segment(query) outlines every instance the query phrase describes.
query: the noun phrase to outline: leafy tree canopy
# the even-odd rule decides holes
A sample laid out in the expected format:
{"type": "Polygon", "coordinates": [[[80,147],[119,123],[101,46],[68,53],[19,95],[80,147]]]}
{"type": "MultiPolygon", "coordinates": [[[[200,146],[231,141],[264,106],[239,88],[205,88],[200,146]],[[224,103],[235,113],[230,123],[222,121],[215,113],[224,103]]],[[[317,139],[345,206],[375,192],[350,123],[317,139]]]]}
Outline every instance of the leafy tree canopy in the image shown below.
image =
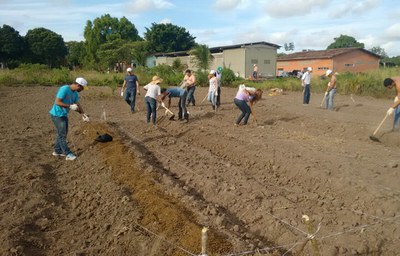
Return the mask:
{"type": "Polygon", "coordinates": [[[187,32],[185,28],[181,27],[171,24],[160,24],[152,23],[152,26],[150,28],[146,28],[144,35],[145,40],[149,42],[149,52],[165,52],[186,51],[192,48],[195,44],[195,38],[187,32]]]}
{"type": "Polygon", "coordinates": [[[43,28],[34,28],[36,29],[29,30],[26,35],[25,38],[29,52],[28,56],[32,63],[46,64],[51,67],[59,67],[65,60],[68,51],[64,41],[62,37],[54,32],[50,30],[43,28]]]}
{"type": "Polygon", "coordinates": [[[85,62],[88,66],[96,64],[99,60],[97,52],[103,44],[112,45],[114,41],[140,41],[144,40],[138,35],[138,32],[134,24],[130,22],[127,18],[123,17],[120,19],[112,17],[108,14],[106,14],[96,19],[92,22],[88,20],[84,29],[85,46],[86,54],[85,62]]]}
{"type": "Polygon", "coordinates": [[[84,42],[69,41],[71,42],[67,42],[66,44],[68,51],[67,61],[68,65],[73,66],[80,66],[83,64],[83,60],[86,52],[85,53],[85,49],[84,42]]]}
{"type": "Polygon", "coordinates": [[[2,62],[6,64],[11,61],[16,61],[21,59],[25,46],[23,37],[18,34],[20,33],[10,26],[6,25],[3,25],[3,27],[0,27],[0,62],[2,62]]]}
{"type": "Polygon", "coordinates": [[[372,52],[376,54],[381,56],[382,59],[385,58],[389,57],[388,56],[385,51],[384,49],[379,46],[374,46],[376,47],[373,47],[369,50],[372,52]]]}
{"type": "Polygon", "coordinates": [[[345,35],[341,35],[337,38],[334,38],[335,41],[328,46],[327,49],[345,48],[349,48],[354,47],[364,48],[364,44],[359,42],[353,37],[345,35]]]}

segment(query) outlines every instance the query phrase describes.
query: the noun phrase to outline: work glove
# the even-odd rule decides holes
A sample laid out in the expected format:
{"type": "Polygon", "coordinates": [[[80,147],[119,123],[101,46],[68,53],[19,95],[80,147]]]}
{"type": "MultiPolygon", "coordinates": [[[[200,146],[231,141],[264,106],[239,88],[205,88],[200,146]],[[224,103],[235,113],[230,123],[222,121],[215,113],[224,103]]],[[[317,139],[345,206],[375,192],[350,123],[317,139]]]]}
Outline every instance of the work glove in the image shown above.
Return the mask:
{"type": "Polygon", "coordinates": [[[325,92],[325,98],[328,94],[328,92],[325,92]]]}
{"type": "Polygon", "coordinates": [[[397,95],[394,99],[394,103],[396,103],[399,99],[397,95]]]}
{"type": "Polygon", "coordinates": [[[78,106],[77,104],[72,104],[68,107],[72,110],[75,111],[77,111],[79,107],[78,106]]]}
{"type": "Polygon", "coordinates": [[[122,89],[121,91],[121,95],[120,93],[121,97],[123,97],[124,93],[122,89]]]}
{"type": "Polygon", "coordinates": [[[90,120],[89,116],[88,116],[85,114],[83,114],[82,117],[83,121],[86,122],[90,122],[90,120]]]}
{"type": "Polygon", "coordinates": [[[389,115],[392,115],[395,110],[395,109],[391,107],[391,108],[388,109],[387,114],[387,115],[391,116],[389,115]]]}

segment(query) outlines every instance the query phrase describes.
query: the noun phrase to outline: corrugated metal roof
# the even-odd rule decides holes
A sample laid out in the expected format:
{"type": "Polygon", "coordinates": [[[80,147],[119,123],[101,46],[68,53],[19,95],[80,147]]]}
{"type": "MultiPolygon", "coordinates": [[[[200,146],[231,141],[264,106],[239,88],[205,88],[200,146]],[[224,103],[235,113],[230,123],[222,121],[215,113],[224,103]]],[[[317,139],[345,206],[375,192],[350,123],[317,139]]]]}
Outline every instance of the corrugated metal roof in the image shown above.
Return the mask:
{"type": "MultiPolygon", "coordinates": [[[[259,41],[261,42],[257,42],[240,44],[226,46],[222,46],[214,47],[209,48],[210,52],[213,53],[221,52],[224,50],[231,49],[242,48],[247,46],[258,45],[265,45],[277,48],[278,50],[281,46],[263,41],[259,41]]],[[[177,52],[159,53],[155,53],[154,56],[158,57],[162,56],[171,57],[182,56],[186,56],[188,55],[187,51],[179,51],[177,52]]]]}
{"type": "Polygon", "coordinates": [[[246,43],[233,45],[225,46],[213,47],[209,48],[211,53],[219,52],[224,50],[229,49],[243,48],[247,46],[258,45],[265,45],[273,47],[279,49],[281,46],[263,41],[259,41],[261,42],[246,43]]]}
{"type": "Polygon", "coordinates": [[[370,54],[378,58],[382,57],[378,55],[362,48],[358,48],[352,47],[354,48],[341,48],[324,50],[312,51],[306,51],[294,53],[278,57],[278,61],[294,60],[309,59],[330,59],[336,56],[354,51],[362,51],[368,54],[370,54]]]}

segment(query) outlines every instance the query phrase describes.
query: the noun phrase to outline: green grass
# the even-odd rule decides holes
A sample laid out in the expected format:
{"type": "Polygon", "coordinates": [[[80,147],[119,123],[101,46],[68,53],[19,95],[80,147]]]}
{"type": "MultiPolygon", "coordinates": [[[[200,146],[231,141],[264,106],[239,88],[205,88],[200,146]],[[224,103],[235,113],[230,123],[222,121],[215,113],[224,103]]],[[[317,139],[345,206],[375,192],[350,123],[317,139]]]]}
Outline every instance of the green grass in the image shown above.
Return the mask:
{"type": "MultiPolygon", "coordinates": [[[[89,86],[109,86],[113,91],[118,87],[122,85],[125,73],[102,73],[94,71],[89,71],[81,70],[71,71],[65,68],[57,69],[49,69],[46,65],[32,64],[28,65],[22,65],[18,68],[11,70],[0,70],[0,86],[32,86],[36,85],[53,86],[59,86],[65,84],[69,84],[77,77],[82,76],[89,82],[89,86]]],[[[383,80],[388,77],[400,76],[400,68],[386,68],[369,72],[356,74],[350,73],[342,73],[337,75],[337,89],[339,94],[350,94],[380,98],[388,98],[393,96],[393,92],[386,89],[383,85],[383,80]]],[[[285,91],[302,91],[301,81],[296,78],[280,78],[256,82],[243,79],[235,79],[229,76],[229,70],[225,70],[225,78],[230,78],[225,81],[223,75],[223,85],[237,88],[239,84],[245,84],[246,86],[264,89],[279,88],[285,91]]],[[[151,81],[152,75],[157,75],[164,79],[162,86],[175,86],[179,84],[183,77],[183,73],[173,70],[171,66],[162,65],[150,69],[146,68],[136,68],[135,73],[139,79],[140,84],[144,85],[151,81]]],[[[328,79],[324,77],[313,76],[311,84],[311,90],[317,93],[321,93],[325,91],[328,79]]],[[[208,80],[205,73],[198,73],[198,86],[208,86],[208,80]]]]}

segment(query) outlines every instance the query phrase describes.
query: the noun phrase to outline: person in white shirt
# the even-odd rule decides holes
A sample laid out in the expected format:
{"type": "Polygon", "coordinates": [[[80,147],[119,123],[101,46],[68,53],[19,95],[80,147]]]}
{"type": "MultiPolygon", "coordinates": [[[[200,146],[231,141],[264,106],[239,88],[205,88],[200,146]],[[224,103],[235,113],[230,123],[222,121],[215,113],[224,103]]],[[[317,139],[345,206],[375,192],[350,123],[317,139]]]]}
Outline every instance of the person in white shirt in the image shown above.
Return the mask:
{"type": "Polygon", "coordinates": [[[310,88],[311,78],[312,68],[310,67],[308,67],[306,72],[302,75],[301,80],[303,88],[304,86],[303,101],[303,105],[305,105],[309,104],[310,98],[310,88]]]}
{"type": "Polygon", "coordinates": [[[209,80],[209,86],[208,97],[208,101],[212,103],[212,108],[215,112],[216,110],[216,98],[218,94],[218,81],[216,77],[216,72],[213,70],[211,70],[208,76],[209,80]]]}
{"type": "Polygon", "coordinates": [[[160,97],[161,93],[161,89],[159,85],[162,81],[158,76],[154,76],[151,82],[142,88],[147,91],[145,97],[145,101],[147,112],[147,124],[150,124],[150,117],[152,117],[153,126],[155,127],[156,125],[156,115],[157,101],[161,102],[160,97]]]}

